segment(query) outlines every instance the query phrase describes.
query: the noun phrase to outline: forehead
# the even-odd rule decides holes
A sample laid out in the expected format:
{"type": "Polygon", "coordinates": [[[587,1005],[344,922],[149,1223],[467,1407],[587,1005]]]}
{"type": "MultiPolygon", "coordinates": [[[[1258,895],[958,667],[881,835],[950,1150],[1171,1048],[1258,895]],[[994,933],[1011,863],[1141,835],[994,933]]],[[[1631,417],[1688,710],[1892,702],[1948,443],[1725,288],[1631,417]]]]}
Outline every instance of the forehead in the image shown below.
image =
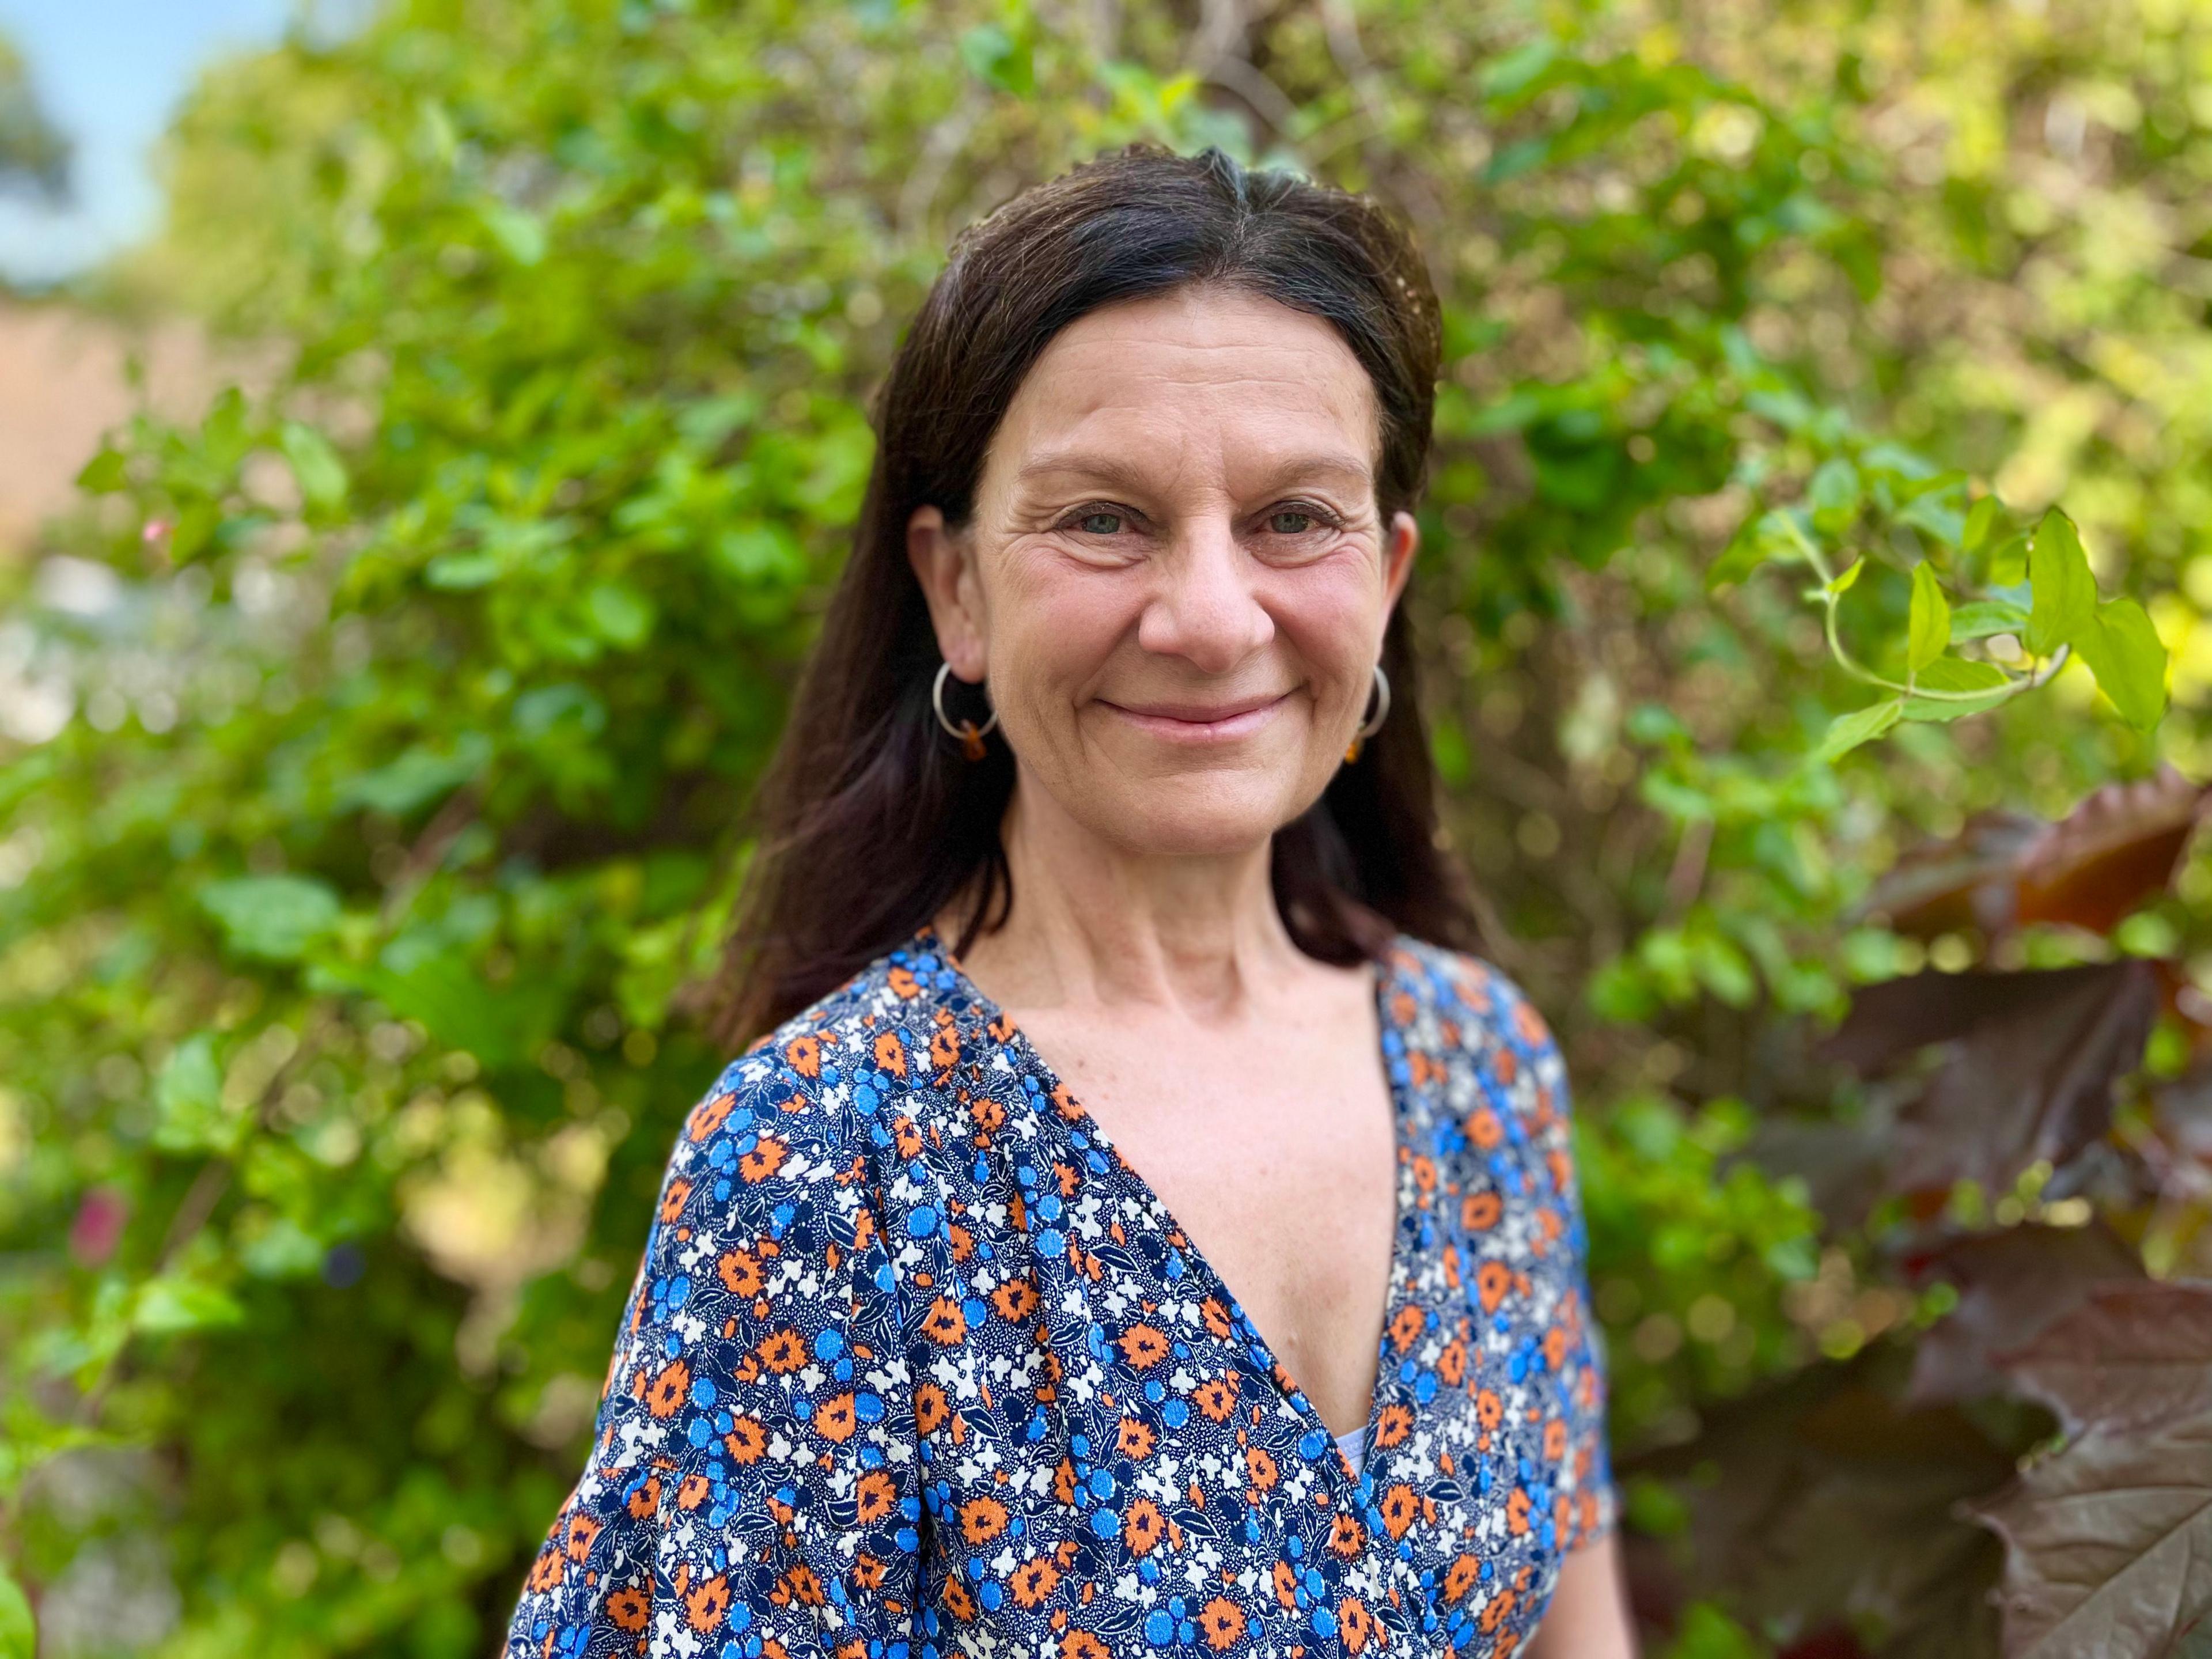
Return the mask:
{"type": "Polygon", "coordinates": [[[1371,380],[1347,343],[1328,321],[1264,297],[1235,291],[1188,288],[1095,309],[1059,332],[1029,371],[993,439],[986,468],[987,488],[1048,487],[1054,477],[1095,471],[1085,460],[1108,459],[1125,466],[1170,462],[1182,471],[1212,460],[1230,470],[1278,464],[1290,458],[1331,459],[1370,480],[1378,447],[1378,413],[1371,380]]]}

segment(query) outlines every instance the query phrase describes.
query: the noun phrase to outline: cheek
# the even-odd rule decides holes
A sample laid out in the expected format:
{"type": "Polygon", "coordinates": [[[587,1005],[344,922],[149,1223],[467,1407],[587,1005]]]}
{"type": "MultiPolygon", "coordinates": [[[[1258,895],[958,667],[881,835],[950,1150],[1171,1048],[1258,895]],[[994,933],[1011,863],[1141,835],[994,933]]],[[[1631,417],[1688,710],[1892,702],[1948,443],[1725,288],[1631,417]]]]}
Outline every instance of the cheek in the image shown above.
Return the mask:
{"type": "Polygon", "coordinates": [[[989,642],[993,675],[1022,685],[1061,687],[1086,682],[1102,668],[1122,638],[1135,628],[1141,613],[1141,595],[1125,573],[1084,570],[1042,559],[1012,562],[989,611],[989,642]]]}
{"type": "Polygon", "coordinates": [[[1364,695],[1376,657],[1385,618],[1380,589],[1370,567],[1347,560],[1277,573],[1266,589],[1266,601],[1280,634],[1319,679],[1364,695]]]}

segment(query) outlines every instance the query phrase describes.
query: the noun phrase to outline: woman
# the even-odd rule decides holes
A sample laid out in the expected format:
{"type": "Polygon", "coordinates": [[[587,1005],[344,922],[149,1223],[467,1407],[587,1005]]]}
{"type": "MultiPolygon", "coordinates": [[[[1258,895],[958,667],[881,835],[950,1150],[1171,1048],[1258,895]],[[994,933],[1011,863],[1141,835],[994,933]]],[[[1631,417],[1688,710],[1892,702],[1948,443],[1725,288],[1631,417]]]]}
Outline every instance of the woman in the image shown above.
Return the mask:
{"type": "Polygon", "coordinates": [[[614,1357],[587,1465],[535,1565],[510,1629],[509,1656],[1031,1654],[1082,1659],[1141,1652],[1605,1656],[1628,1653],[1559,1049],[1516,985],[1465,951],[1474,930],[1438,839],[1401,596],[1412,566],[1440,340],[1436,301],[1405,234],[1371,203],[1279,175],[1137,147],[1028,191],[963,234],[898,355],[876,411],[880,446],[857,540],[763,797],[764,833],[731,957],[732,1039],[752,1036],[684,1126],[614,1357]]]}

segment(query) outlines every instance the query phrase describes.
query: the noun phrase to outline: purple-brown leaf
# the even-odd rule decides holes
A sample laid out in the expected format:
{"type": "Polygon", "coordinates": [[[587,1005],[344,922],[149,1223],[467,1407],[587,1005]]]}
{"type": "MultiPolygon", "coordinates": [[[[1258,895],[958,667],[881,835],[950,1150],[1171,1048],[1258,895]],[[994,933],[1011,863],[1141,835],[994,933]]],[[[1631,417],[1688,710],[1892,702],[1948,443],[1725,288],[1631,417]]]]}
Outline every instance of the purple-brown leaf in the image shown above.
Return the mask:
{"type": "Polygon", "coordinates": [[[2090,967],[2014,975],[2005,1010],[1978,1019],[1955,1042],[1949,1057],[1901,1124],[1894,1182],[1901,1191],[1948,1187],[1959,1179],[1973,1179],[1991,1194],[2009,1190],[2023,1170],[2040,1159],[2061,1165],[2106,1131],[2116,1080],[2138,1066],[2161,998],[2158,969],[2147,960],[2126,959],[2090,967]]]}
{"type": "Polygon", "coordinates": [[[2177,1639],[2201,1626],[2212,1610],[2212,1413],[2201,1413],[2145,1429],[2095,1428],[2030,1467],[2011,1490],[1976,1510],[2007,1544],[2007,1567],[2001,1598],[2007,1659],[2152,1659],[2172,1652],[2177,1639]]]}
{"type": "Polygon", "coordinates": [[[2017,1349],[2107,1282],[2142,1279],[2142,1268],[2136,1252],[2100,1221],[2076,1228],[2030,1224],[1948,1242],[1918,1265],[1917,1277],[1943,1279],[1958,1286],[1960,1301],[1917,1343],[1909,1399],[1917,1406],[1964,1401],[2004,1391],[2008,1379],[1990,1363],[1992,1353],[2017,1349]]]}
{"type": "Polygon", "coordinates": [[[2063,922],[2104,933],[2169,884],[2185,846],[2212,795],[2212,786],[2194,784],[2169,765],[2147,779],[2105,786],[2088,795],[2062,821],[2049,823],[2014,811],[1994,809],[1973,815],[1956,838],[1914,848],[1903,856],[1868,896],[1863,909],[1886,915],[1895,932],[1923,939],[1971,927],[1990,938],[2035,921],[2063,922]]]}
{"type": "Polygon", "coordinates": [[[2144,1281],[2100,1285],[2069,1312],[2016,1347],[1990,1353],[1991,1363],[2011,1376],[2017,1385],[2050,1404],[2072,1429],[2118,1431],[2212,1410],[2212,1283],[2144,1281]]]}

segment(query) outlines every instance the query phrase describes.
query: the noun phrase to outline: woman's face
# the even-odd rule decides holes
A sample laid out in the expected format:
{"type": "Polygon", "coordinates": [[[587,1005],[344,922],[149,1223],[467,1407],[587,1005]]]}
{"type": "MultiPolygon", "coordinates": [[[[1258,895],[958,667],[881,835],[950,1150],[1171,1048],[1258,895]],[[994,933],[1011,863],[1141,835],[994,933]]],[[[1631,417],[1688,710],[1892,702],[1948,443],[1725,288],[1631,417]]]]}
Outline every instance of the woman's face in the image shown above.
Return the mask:
{"type": "MultiPolygon", "coordinates": [[[[1024,792],[1042,788],[1060,811],[1119,848],[1140,855],[1219,854],[1253,848],[1305,810],[1326,787],[1367,709],[1387,617],[1407,580],[1419,534],[1410,514],[1381,525],[1374,491],[1379,417],[1370,377],[1330,324],[1261,296],[1191,287],[1091,312],[1060,332],[1026,375],[991,442],[969,524],[952,532],[936,507],[920,507],[908,522],[908,554],[926,590],[941,652],[962,680],[986,680],[1024,792]]],[[[975,704],[947,688],[953,718],[975,704]]]]}

